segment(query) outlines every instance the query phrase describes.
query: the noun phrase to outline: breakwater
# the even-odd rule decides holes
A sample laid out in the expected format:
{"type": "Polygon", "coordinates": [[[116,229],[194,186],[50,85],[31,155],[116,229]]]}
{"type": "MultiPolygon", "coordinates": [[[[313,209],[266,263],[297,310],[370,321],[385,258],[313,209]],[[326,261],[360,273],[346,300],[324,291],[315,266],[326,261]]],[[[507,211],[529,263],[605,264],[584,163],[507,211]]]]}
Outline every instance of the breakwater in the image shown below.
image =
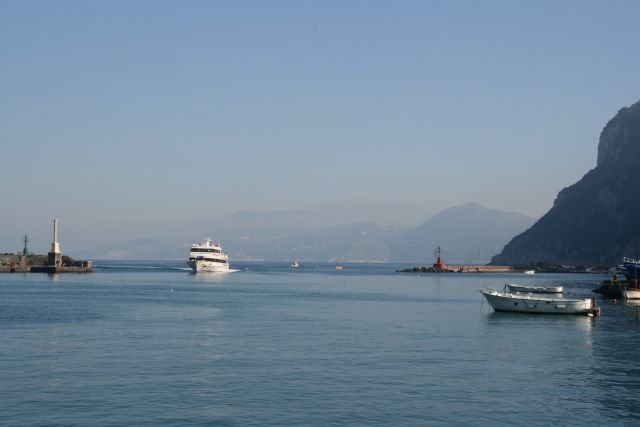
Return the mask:
{"type": "Polygon", "coordinates": [[[517,271],[511,266],[503,266],[481,265],[446,265],[446,268],[438,268],[435,266],[431,266],[427,267],[425,266],[410,268],[402,270],[398,270],[399,272],[418,273],[429,273],[433,272],[442,273],[509,273],[517,271]]]}
{"type": "Polygon", "coordinates": [[[93,271],[93,262],[84,260],[75,260],[67,256],[63,256],[60,265],[48,265],[48,256],[44,255],[26,255],[4,254],[0,256],[0,273],[25,272],[59,273],[68,272],[89,272],[93,271]]]}

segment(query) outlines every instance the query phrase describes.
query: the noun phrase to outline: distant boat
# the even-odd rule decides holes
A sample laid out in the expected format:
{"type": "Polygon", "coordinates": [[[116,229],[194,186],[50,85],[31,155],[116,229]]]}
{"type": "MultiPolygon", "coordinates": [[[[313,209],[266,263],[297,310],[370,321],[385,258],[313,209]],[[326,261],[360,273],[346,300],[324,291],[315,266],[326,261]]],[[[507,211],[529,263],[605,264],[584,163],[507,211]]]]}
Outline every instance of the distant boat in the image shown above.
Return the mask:
{"type": "Polygon", "coordinates": [[[524,270],[524,274],[529,275],[533,275],[535,274],[535,270],[524,270]]]}
{"type": "Polygon", "coordinates": [[[597,315],[600,313],[600,309],[596,306],[595,298],[575,299],[570,299],[550,297],[534,296],[530,294],[524,295],[486,288],[480,291],[495,311],[543,314],[572,314],[597,315]]]}
{"type": "Polygon", "coordinates": [[[563,293],[563,286],[555,286],[539,287],[533,286],[519,285],[507,283],[505,286],[505,290],[508,290],[512,292],[540,293],[563,293]]]}
{"type": "Polygon", "coordinates": [[[338,270],[342,270],[343,268],[344,267],[340,264],[336,264],[335,269],[338,270]]]}
{"type": "Polygon", "coordinates": [[[297,268],[299,267],[299,263],[297,261],[293,261],[290,265],[291,268],[297,268]]]}
{"type": "Polygon", "coordinates": [[[225,272],[229,271],[229,258],[228,254],[223,252],[219,243],[212,243],[211,239],[208,238],[200,243],[193,244],[190,250],[188,264],[194,272],[225,272]]]}

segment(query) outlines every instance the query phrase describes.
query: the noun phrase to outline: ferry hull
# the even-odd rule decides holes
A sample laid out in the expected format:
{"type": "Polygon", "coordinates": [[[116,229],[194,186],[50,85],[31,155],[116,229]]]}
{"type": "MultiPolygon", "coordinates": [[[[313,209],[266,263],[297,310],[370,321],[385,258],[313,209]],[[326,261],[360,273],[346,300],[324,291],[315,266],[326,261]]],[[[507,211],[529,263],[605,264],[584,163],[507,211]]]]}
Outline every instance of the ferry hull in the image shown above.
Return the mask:
{"type": "Polygon", "coordinates": [[[194,261],[189,261],[188,264],[194,272],[198,273],[199,272],[229,272],[229,264],[227,263],[214,262],[199,260],[194,261]]]}

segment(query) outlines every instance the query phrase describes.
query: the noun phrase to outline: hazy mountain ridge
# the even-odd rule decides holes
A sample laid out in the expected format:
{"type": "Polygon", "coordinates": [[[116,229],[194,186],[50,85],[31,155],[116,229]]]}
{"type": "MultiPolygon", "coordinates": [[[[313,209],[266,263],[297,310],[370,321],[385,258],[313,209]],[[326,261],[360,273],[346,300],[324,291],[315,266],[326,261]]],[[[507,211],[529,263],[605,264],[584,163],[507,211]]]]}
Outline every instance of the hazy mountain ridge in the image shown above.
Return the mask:
{"type": "Polygon", "coordinates": [[[550,262],[559,264],[600,265],[614,265],[620,263],[623,256],[640,256],[640,201],[634,190],[640,185],[640,175],[636,172],[640,158],[640,101],[630,107],[621,109],[606,125],[600,135],[597,166],[576,183],[560,191],[551,210],[527,231],[515,237],[505,247],[503,251],[492,259],[493,264],[531,265],[537,262],[550,262]]]}
{"type": "Polygon", "coordinates": [[[419,225],[406,230],[401,238],[396,241],[392,251],[392,261],[413,262],[431,262],[435,248],[440,245],[445,262],[451,262],[469,264],[479,264],[486,263],[516,234],[530,227],[536,220],[520,214],[504,212],[486,208],[476,203],[470,203],[465,205],[454,207],[441,212],[419,225]]]}
{"type": "Polygon", "coordinates": [[[508,240],[532,224],[534,219],[521,215],[492,210],[473,203],[444,210],[415,227],[396,223],[363,221],[346,224],[323,226],[319,224],[331,224],[325,215],[323,221],[314,222],[326,214],[318,211],[290,211],[259,213],[255,212],[242,212],[223,217],[220,221],[207,222],[205,235],[188,240],[168,239],[140,239],[120,245],[105,247],[90,251],[88,256],[98,259],[118,258],[141,259],[186,259],[190,244],[208,235],[221,242],[225,251],[229,252],[232,260],[304,261],[355,262],[409,262],[427,264],[433,263],[433,250],[441,245],[446,262],[467,263],[479,263],[486,262],[503,247],[508,240]]]}
{"type": "Polygon", "coordinates": [[[323,212],[318,210],[293,210],[289,211],[257,212],[240,211],[220,217],[210,221],[201,221],[197,226],[208,230],[219,239],[235,238],[243,236],[254,238],[264,238],[287,237],[302,233],[321,229],[332,223],[323,218],[323,212]]]}
{"type": "Polygon", "coordinates": [[[389,248],[388,241],[396,235],[399,226],[369,223],[364,222],[331,227],[291,237],[256,240],[257,239],[228,239],[225,243],[225,247],[238,259],[259,259],[271,261],[284,260],[317,261],[386,262],[389,258],[389,248]]]}

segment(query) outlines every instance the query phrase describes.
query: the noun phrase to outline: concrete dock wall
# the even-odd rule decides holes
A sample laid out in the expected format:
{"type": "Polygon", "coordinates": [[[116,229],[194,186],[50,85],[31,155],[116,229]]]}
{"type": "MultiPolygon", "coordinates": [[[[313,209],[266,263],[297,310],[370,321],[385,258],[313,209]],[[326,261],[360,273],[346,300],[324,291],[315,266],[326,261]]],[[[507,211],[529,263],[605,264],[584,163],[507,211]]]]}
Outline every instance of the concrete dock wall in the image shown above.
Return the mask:
{"type": "Polygon", "coordinates": [[[41,255],[28,255],[4,254],[0,256],[0,273],[21,272],[45,272],[49,273],[76,272],[89,272],[93,271],[93,265],[92,261],[74,260],[68,257],[63,257],[63,265],[59,267],[47,266],[47,256],[41,255]]]}

